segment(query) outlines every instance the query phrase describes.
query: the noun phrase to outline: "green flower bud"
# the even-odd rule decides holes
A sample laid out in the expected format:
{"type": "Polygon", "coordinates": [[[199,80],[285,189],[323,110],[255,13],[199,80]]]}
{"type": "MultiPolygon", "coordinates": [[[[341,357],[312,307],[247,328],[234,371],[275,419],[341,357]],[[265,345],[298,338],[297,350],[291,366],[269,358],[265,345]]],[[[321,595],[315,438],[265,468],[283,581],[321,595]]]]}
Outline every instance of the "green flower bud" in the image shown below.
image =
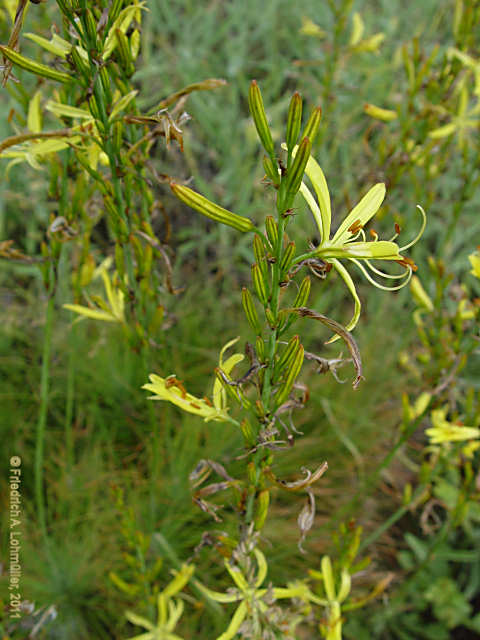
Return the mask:
{"type": "Polygon", "coordinates": [[[289,152],[293,149],[297,142],[300,131],[302,115],[302,99],[299,93],[295,92],[292,97],[290,104],[287,118],[286,141],[287,148],[289,152]]]}
{"type": "Polygon", "coordinates": [[[255,229],[254,225],[249,219],[231,212],[210,201],[202,195],[195,192],[188,187],[171,182],[170,187],[172,191],[182,202],[195,209],[203,215],[218,222],[232,227],[240,231],[245,232],[251,231],[255,229]]]}
{"type": "Polygon", "coordinates": [[[268,178],[272,181],[274,185],[278,187],[280,181],[280,177],[277,169],[270,157],[264,156],[263,161],[263,166],[266,174],[268,178]]]}
{"type": "Polygon", "coordinates": [[[4,57],[11,61],[15,65],[38,76],[47,78],[64,83],[70,83],[73,77],[66,73],[58,71],[50,67],[27,58],[9,47],[0,45],[0,51],[4,57]]]}
{"type": "Polygon", "coordinates": [[[301,136],[302,140],[308,136],[309,139],[312,145],[318,132],[319,126],[320,124],[322,111],[320,107],[316,107],[311,114],[307,122],[304,130],[301,136]]]}
{"type": "Polygon", "coordinates": [[[261,269],[255,262],[251,268],[253,284],[254,284],[255,291],[259,299],[265,307],[268,303],[268,292],[267,285],[262,275],[261,269]]]}
{"type": "Polygon", "coordinates": [[[287,399],[300,372],[303,363],[304,355],[304,346],[300,344],[293,358],[282,383],[275,398],[277,408],[281,406],[287,399]]]}
{"type": "Polygon", "coordinates": [[[311,285],[311,281],[309,276],[306,276],[302,281],[293,305],[294,308],[304,307],[307,306],[311,285]]]}
{"type": "Polygon", "coordinates": [[[253,299],[249,290],[245,288],[242,288],[242,303],[247,320],[254,332],[258,334],[261,333],[261,327],[256,309],[255,308],[253,299]]]}
{"type": "Polygon", "coordinates": [[[305,137],[299,146],[291,167],[288,172],[286,180],[286,192],[288,200],[291,201],[300,188],[304,175],[306,166],[310,156],[311,150],[311,143],[308,137],[305,137]]]}
{"type": "Polygon", "coordinates": [[[283,255],[280,267],[281,269],[282,279],[288,272],[295,254],[296,249],[295,242],[290,242],[287,246],[283,255]]]}
{"type": "Polygon", "coordinates": [[[257,497],[257,507],[254,522],[256,531],[258,531],[262,529],[264,525],[268,512],[270,497],[270,493],[268,489],[263,489],[265,490],[260,491],[257,497]]]}
{"type": "Polygon", "coordinates": [[[265,225],[267,237],[272,249],[274,250],[277,244],[278,238],[278,226],[276,222],[272,216],[267,216],[265,220],[265,225]]]}
{"type": "Polygon", "coordinates": [[[264,148],[272,158],[275,154],[274,145],[269,126],[267,120],[260,88],[255,80],[253,80],[250,86],[249,93],[249,106],[259,137],[264,148]]]}

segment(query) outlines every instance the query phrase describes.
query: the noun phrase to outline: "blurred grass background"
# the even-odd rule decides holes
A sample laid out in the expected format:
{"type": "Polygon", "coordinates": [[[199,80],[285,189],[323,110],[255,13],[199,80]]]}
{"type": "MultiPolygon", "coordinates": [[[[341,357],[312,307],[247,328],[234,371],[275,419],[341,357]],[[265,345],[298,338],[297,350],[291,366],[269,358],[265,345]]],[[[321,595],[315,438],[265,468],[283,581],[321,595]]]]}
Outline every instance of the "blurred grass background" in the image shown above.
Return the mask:
{"type": "MultiPolygon", "coordinates": [[[[240,301],[240,287],[249,281],[250,238],[238,238],[231,229],[214,227],[172,200],[160,184],[159,192],[173,227],[174,284],[186,290],[167,304],[172,322],[157,356],[152,355],[149,371],[139,355],[131,352],[116,329],[86,321],[72,328],[68,314],[58,306],[56,311],[46,453],[46,480],[52,547],[50,556],[40,551],[33,501],[33,464],[34,432],[38,408],[44,298],[36,268],[3,262],[0,274],[0,412],[2,512],[6,514],[8,458],[14,454],[23,458],[23,596],[39,607],[54,604],[59,615],[44,637],[65,640],[126,637],[133,634],[123,615],[126,608],[134,608],[138,595],[125,593],[109,577],[112,570],[130,580],[124,553],[132,551],[128,536],[138,539],[152,537],[139,563],[151,567],[168,544],[180,561],[190,557],[203,532],[212,529],[211,519],[193,506],[187,477],[202,457],[226,463],[241,453],[241,438],[224,425],[206,424],[163,403],[148,404],[141,387],[151,369],[164,376],[175,372],[192,393],[209,394],[220,346],[245,330],[240,301]],[[68,385],[74,385],[72,460],[64,435],[68,385]],[[116,506],[115,490],[124,492],[124,506],[116,506]]],[[[141,60],[134,78],[144,110],[185,85],[210,77],[226,78],[226,87],[189,96],[186,108],[192,119],[186,127],[184,155],[174,148],[158,151],[157,169],[181,177],[194,176],[194,187],[224,206],[260,222],[269,211],[270,197],[262,184],[261,153],[247,107],[248,86],[252,78],[258,79],[277,142],[281,140],[289,96],[298,89],[309,108],[320,103],[324,112],[323,127],[314,154],[326,173],[337,221],[373,181],[388,180],[388,169],[370,162],[362,140],[371,120],[362,112],[365,101],[384,106],[387,97],[404,92],[406,80],[397,60],[400,47],[417,35],[426,50],[450,45],[453,2],[430,0],[408,6],[398,1],[353,2],[351,10],[360,12],[368,34],[383,32],[386,36],[378,54],[365,52],[336,60],[331,38],[317,39],[301,34],[302,16],[312,19],[330,36],[338,26],[324,4],[311,0],[293,4],[287,0],[198,3],[182,0],[170,3],[151,0],[145,15],[141,60]]],[[[317,520],[306,544],[307,556],[297,553],[299,500],[276,499],[265,535],[271,545],[270,576],[280,584],[315,567],[331,543],[332,519],[352,497],[370,469],[388,452],[401,412],[401,394],[412,390],[412,382],[398,366],[398,354],[415,340],[409,295],[379,292],[364,284],[359,286],[365,309],[355,334],[363,356],[366,380],[354,394],[348,367],[339,373],[348,381],[341,386],[329,376],[309,376],[310,400],[295,426],[304,432],[293,449],[277,457],[276,470],[283,478],[297,475],[305,463],[311,468],[328,459],[329,471],[317,487],[317,520]]],[[[16,166],[0,181],[0,239],[12,238],[27,253],[35,253],[47,226],[46,173],[16,166]]],[[[460,181],[454,164],[440,177],[442,200],[429,203],[427,233],[413,255],[422,274],[428,255],[443,247],[445,257],[459,273],[468,269],[467,258],[479,229],[478,195],[465,204],[456,231],[446,243],[443,233],[460,181]]],[[[388,213],[380,223],[389,234],[395,218],[401,220],[406,238],[412,237],[420,224],[415,209],[423,188],[405,178],[388,191],[388,213]]],[[[329,286],[333,277],[315,283],[313,308],[345,322],[353,309],[343,286],[329,286]]],[[[394,509],[390,493],[378,490],[352,514],[345,508],[342,518],[354,516],[370,531],[394,509]]],[[[54,15],[54,2],[31,8],[24,29],[47,35],[54,15]]],[[[212,638],[212,620],[203,623],[199,616],[182,629],[185,638],[212,638]]],[[[12,134],[7,115],[18,101],[4,90],[1,94],[0,138],[12,134]]],[[[211,564],[209,551],[201,551],[195,560],[214,584],[222,566],[211,564]]],[[[304,347],[319,350],[329,334],[314,326],[304,347]]],[[[351,13],[337,43],[346,45],[351,29],[351,13]]],[[[174,562],[166,556],[158,579],[163,582],[174,562]]],[[[98,231],[98,256],[108,250],[108,240],[98,231]]],[[[373,553],[388,559],[389,537],[373,553]]],[[[341,349],[335,344],[321,352],[334,358],[341,349]]],[[[1,24],[1,42],[8,40],[9,24],[1,24]]],[[[7,548],[7,527],[2,527],[2,547],[7,548]]],[[[302,239],[307,223],[300,222],[298,234],[302,239]]],[[[298,219],[307,214],[298,201],[298,219]]],[[[36,49],[24,39],[25,53],[36,49]]],[[[68,280],[62,286],[68,299],[68,280]]]]}

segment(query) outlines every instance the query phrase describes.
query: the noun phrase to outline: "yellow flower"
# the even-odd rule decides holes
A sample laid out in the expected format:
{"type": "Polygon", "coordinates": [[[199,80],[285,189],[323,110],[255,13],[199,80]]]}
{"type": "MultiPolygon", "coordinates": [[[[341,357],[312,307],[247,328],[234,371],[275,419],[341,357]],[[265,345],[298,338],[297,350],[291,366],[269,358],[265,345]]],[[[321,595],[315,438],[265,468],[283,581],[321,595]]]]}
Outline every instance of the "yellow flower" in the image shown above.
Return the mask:
{"type": "MultiPolygon", "coordinates": [[[[225,421],[238,424],[235,420],[228,415],[228,410],[226,393],[219,379],[215,377],[212,402],[207,397],[199,398],[188,393],[180,380],[178,380],[174,374],[164,378],[152,373],[149,377],[150,382],[141,387],[155,394],[149,399],[156,400],[166,400],[187,412],[203,417],[205,422],[212,421],[225,421]]],[[[219,367],[227,377],[231,372],[234,366],[243,360],[244,356],[239,353],[234,354],[224,361],[223,356],[226,350],[240,339],[239,338],[230,341],[222,348],[219,358],[219,367]]]]}
{"type": "Polygon", "coordinates": [[[476,252],[469,255],[469,260],[473,269],[469,272],[472,274],[477,278],[480,279],[480,252],[476,252]]]}
{"type": "Polygon", "coordinates": [[[119,289],[114,287],[108,275],[105,262],[98,268],[98,274],[102,277],[106,293],[107,301],[97,296],[91,298],[96,302],[96,306],[88,307],[76,304],[64,304],[63,308],[73,311],[82,316],[98,320],[109,322],[125,323],[124,306],[124,293],[119,289]]]}
{"type": "Polygon", "coordinates": [[[431,415],[432,427],[425,431],[426,435],[429,436],[431,444],[439,444],[458,441],[473,440],[480,438],[480,429],[475,427],[461,425],[450,422],[446,419],[447,409],[443,408],[432,411],[431,415]]]}
{"type": "Polygon", "coordinates": [[[126,617],[130,623],[147,629],[147,633],[135,636],[128,640],[183,640],[173,632],[184,610],[184,604],[182,600],[178,599],[172,599],[174,595],[183,589],[190,579],[194,571],[194,565],[183,565],[181,569],[163,591],[158,595],[157,602],[157,623],[153,624],[148,620],[130,611],[125,612],[126,617]]]}
{"type": "Polygon", "coordinates": [[[226,631],[219,636],[216,640],[232,640],[236,635],[240,627],[247,616],[252,616],[256,613],[263,613],[268,609],[268,605],[262,600],[267,594],[270,599],[300,598],[305,601],[309,600],[320,601],[309,590],[305,583],[294,583],[285,588],[271,588],[261,587],[266,577],[268,568],[265,555],[256,547],[253,551],[257,565],[257,571],[254,576],[250,571],[246,577],[238,566],[225,559],[224,564],[236,587],[232,593],[223,593],[211,590],[203,585],[198,585],[208,597],[217,602],[224,603],[239,603],[226,631]]]}
{"type": "Polygon", "coordinates": [[[390,241],[378,240],[377,233],[371,232],[374,241],[367,241],[363,228],[378,211],[385,197],[386,189],[383,183],[375,184],[345,218],[331,239],[330,234],[332,218],[330,196],[326,180],[322,170],[316,161],[311,156],[304,171],[313,185],[317,197],[317,201],[303,181],[300,190],[310,209],[319,231],[320,243],[310,255],[330,262],[346,284],[355,302],[354,315],[345,328],[352,330],[357,324],[361,309],[361,305],[352,278],[340,260],[346,259],[354,263],[361,271],[368,281],[378,288],[390,291],[398,290],[408,283],[416,266],[412,261],[401,253],[416,243],[423,233],[426,225],[426,214],[418,204],[422,217],[421,229],[415,238],[405,246],[399,247],[394,241],[398,234],[397,232],[390,241]],[[405,268],[404,273],[395,276],[380,270],[373,266],[369,260],[382,260],[395,261],[405,268]],[[399,280],[400,284],[393,286],[385,286],[375,280],[369,271],[381,278],[399,280]]]}
{"type": "Polygon", "coordinates": [[[465,84],[461,87],[456,115],[451,113],[442,107],[435,108],[443,115],[449,115],[451,119],[449,123],[433,130],[429,133],[429,137],[433,139],[440,139],[449,136],[454,133],[458,133],[458,147],[463,148],[472,140],[474,135],[473,130],[478,130],[480,126],[480,119],[473,117],[480,114],[480,101],[473,107],[468,109],[469,98],[467,85],[465,84]]]}

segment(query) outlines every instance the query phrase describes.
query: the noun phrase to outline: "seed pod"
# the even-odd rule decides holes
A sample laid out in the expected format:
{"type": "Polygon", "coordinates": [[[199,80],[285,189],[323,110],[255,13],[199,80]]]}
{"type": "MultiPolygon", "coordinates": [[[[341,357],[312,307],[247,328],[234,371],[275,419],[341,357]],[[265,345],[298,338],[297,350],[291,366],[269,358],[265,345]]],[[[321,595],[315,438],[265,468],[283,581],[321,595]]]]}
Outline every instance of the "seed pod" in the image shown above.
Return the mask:
{"type": "Polygon", "coordinates": [[[258,531],[262,529],[264,525],[268,512],[270,493],[268,489],[263,489],[265,490],[260,491],[257,497],[257,507],[254,522],[255,529],[258,531]]]}
{"type": "Polygon", "coordinates": [[[252,297],[250,291],[244,287],[242,290],[242,303],[247,320],[255,333],[260,334],[261,332],[261,327],[257,312],[255,308],[254,302],[252,297]]]}
{"type": "Polygon", "coordinates": [[[66,73],[58,71],[48,66],[25,57],[9,47],[0,45],[0,51],[4,57],[11,61],[15,65],[38,76],[47,78],[64,83],[69,83],[73,77],[66,73]]]}
{"type": "Polygon", "coordinates": [[[303,345],[299,345],[294,357],[292,360],[291,365],[288,369],[283,381],[278,391],[275,399],[277,408],[283,404],[288,397],[299,374],[303,363],[304,355],[304,350],[303,345]]]}
{"type": "Polygon", "coordinates": [[[231,212],[210,201],[200,194],[185,186],[171,182],[170,187],[172,191],[182,202],[195,209],[203,215],[218,222],[232,227],[242,232],[247,232],[255,229],[254,225],[249,219],[231,212]]]}
{"type": "Polygon", "coordinates": [[[311,151],[311,143],[308,137],[305,137],[299,146],[291,167],[288,172],[285,185],[287,198],[291,200],[298,191],[304,176],[305,168],[309,159],[311,151]]]}
{"type": "Polygon", "coordinates": [[[292,97],[290,104],[287,118],[286,139],[286,143],[288,151],[291,152],[297,142],[298,136],[300,132],[302,113],[302,99],[299,93],[295,92],[292,97]]]}
{"type": "Polygon", "coordinates": [[[286,248],[280,265],[281,269],[282,278],[288,272],[295,254],[296,249],[295,242],[291,241],[286,248]]]}
{"type": "Polygon", "coordinates": [[[259,137],[264,148],[271,157],[275,155],[274,145],[269,126],[267,120],[260,89],[256,81],[254,79],[250,85],[249,94],[249,106],[259,137]]]}
{"type": "Polygon", "coordinates": [[[311,281],[309,276],[305,276],[301,284],[294,302],[292,307],[297,308],[307,306],[307,304],[310,292],[311,285],[311,281]]]}
{"type": "Polygon", "coordinates": [[[265,281],[268,281],[268,269],[267,265],[266,254],[264,244],[262,238],[257,234],[255,234],[253,242],[253,248],[255,260],[261,269],[262,275],[265,281]]]}
{"type": "Polygon", "coordinates": [[[279,174],[274,164],[270,158],[264,155],[263,162],[263,166],[266,174],[268,178],[272,181],[275,186],[278,186],[280,182],[279,174]]]}
{"type": "Polygon", "coordinates": [[[256,263],[251,266],[252,278],[256,294],[264,306],[266,306],[268,302],[268,292],[266,283],[262,276],[261,270],[256,263]]]}
{"type": "Polygon", "coordinates": [[[317,134],[321,119],[322,111],[320,107],[316,107],[312,112],[301,135],[302,140],[306,137],[308,137],[312,145],[317,134]]]}
{"type": "Polygon", "coordinates": [[[265,225],[267,237],[271,246],[272,250],[274,250],[277,244],[278,238],[278,226],[276,222],[272,216],[267,216],[265,220],[265,225]]]}
{"type": "Polygon", "coordinates": [[[299,335],[296,335],[291,338],[286,347],[284,352],[280,358],[276,366],[276,370],[280,371],[292,362],[298,349],[299,343],[299,335]]]}

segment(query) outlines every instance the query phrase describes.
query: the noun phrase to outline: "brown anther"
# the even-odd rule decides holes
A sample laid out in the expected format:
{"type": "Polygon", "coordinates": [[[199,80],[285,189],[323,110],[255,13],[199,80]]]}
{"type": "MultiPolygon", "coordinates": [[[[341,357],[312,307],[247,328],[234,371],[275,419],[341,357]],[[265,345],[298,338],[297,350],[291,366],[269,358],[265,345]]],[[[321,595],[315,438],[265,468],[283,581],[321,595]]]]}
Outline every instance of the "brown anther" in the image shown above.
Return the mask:
{"type": "Polygon", "coordinates": [[[413,260],[405,256],[400,260],[395,261],[402,266],[408,268],[410,268],[415,273],[418,269],[417,265],[415,264],[413,260]]]}
{"type": "Polygon", "coordinates": [[[394,224],[395,232],[398,234],[400,234],[401,230],[401,228],[399,224],[397,223],[394,224]]]}
{"type": "Polygon", "coordinates": [[[363,227],[363,226],[360,219],[356,219],[348,229],[349,232],[353,234],[355,234],[359,232],[363,227]]]}
{"type": "Polygon", "coordinates": [[[192,402],[190,402],[190,406],[196,409],[200,409],[199,410],[202,408],[200,406],[192,402]]]}
{"type": "Polygon", "coordinates": [[[213,407],[213,405],[211,401],[205,396],[204,395],[203,400],[208,406],[213,407]]]}
{"type": "Polygon", "coordinates": [[[181,393],[183,399],[185,399],[187,395],[186,389],[184,388],[183,383],[182,381],[175,379],[177,378],[173,375],[168,377],[165,382],[165,385],[167,389],[173,387],[175,387],[179,389],[181,393]]]}
{"type": "Polygon", "coordinates": [[[378,234],[374,229],[370,229],[369,234],[370,232],[370,236],[374,238],[375,240],[378,239],[378,234]]]}

